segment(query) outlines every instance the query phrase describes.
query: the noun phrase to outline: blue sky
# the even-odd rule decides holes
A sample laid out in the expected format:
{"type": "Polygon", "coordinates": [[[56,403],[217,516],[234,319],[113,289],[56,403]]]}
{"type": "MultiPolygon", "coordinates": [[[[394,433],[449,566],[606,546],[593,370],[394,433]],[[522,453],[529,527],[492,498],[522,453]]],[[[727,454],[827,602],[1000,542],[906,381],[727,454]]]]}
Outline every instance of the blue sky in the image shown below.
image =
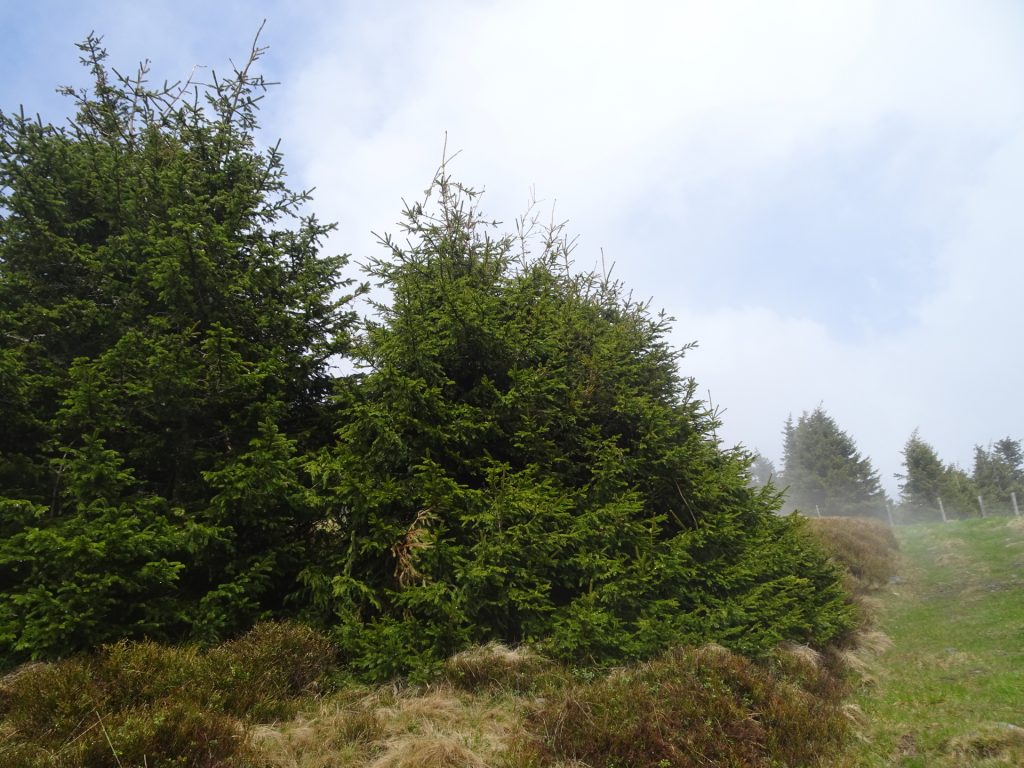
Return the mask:
{"type": "Polygon", "coordinates": [[[0,109],[25,108],[57,121],[67,107],[52,93],[56,84],[85,83],[74,45],[91,30],[103,35],[115,67],[129,69],[149,57],[157,80],[184,78],[196,64],[222,70],[245,57],[254,32],[266,17],[264,74],[282,83],[268,98],[263,116],[267,141],[280,139],[294,185],[317,188],[315,207],[321,218],[340,222],[329,248],[362,258],[378,252],[371,232],[392,230],[404,199],[417,198],[430,181],[445,145],[462,152],[451,167],[457,178],[487,190],[484,208],[510,223],[530,201],[578,234],[577,264],[590,268],[604,257],[626,283],[677,318],[674,340],[700,342],[682,366],[724,411],[722,437],[778,458],[784,419],[822,403],[872,459],[892,493],[902,445],[915,427],[947,459],[969,467],[973,447],[1008,435],[1024,439],[1021,294],[1024,278],[1024,5],[996,1],[719,2],[360,2],[3,2],[0,6],[0,109]]]}

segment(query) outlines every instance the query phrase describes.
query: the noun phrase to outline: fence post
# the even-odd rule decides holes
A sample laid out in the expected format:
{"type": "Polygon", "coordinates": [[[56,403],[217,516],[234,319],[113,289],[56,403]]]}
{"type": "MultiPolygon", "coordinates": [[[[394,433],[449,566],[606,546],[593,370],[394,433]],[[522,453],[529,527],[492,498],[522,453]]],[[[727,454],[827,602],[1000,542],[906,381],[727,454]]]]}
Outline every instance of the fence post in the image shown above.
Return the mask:
{"type": "Polygon", "coordinates": [[[894,526],[893,516],[892,514],[891,507],[887,501],[885,505],[887,514],[890,527],[894,526]]]}
{"type": "Polygon", "coordinates": [[[822,517],[820,510],[819,505],[816,504],[815,507],[817,517],[820,518],[822,517]]]}
{"type": "Polygon", "coordinates": [[[1011,492],[1011,498],[1015,515],[1019,517],[1020,515],[1016,494],[1015,492],[1011,492]]]}
{"type": "Polygon", "coordinates": [[[941,497],[938,497],[937,499],[940,510],[941,516],[944,523],[948,522],[948,520],[945,512],[943,503],[941,497]]]}
{"type": "Polygon", "coordinates": [[[982,519],[986,517],[985,508],[982,495],[978,495],[977,499],[978,499],[982,519]]]}

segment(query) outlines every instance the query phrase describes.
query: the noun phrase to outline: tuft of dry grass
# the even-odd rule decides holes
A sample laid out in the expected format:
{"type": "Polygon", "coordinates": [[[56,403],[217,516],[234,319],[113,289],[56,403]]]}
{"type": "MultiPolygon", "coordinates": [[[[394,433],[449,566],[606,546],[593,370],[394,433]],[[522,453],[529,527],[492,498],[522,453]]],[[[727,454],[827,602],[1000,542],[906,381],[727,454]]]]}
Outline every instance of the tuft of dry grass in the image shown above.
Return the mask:
{"type": "Polygon", "coordinates": [[[510,695],[481,693],[475,694],[446,685],[422,690],[384,687],[373,690],[344,691],[320,701],[315,711],[288,721],[258,728],[253,740],[266,764],[275,768],[438,768],[494,765],[501,761],[511,735],[521,731],[522,723],[519,699],[510,695]]]}
{"type": "Polygon", "coordinates": [[[945,748],[946,755],[952,763],[959,765],[980,765],[987,761],[1003,765],[1024,765],[1024,728],[1006,723],[992,723],[984,726],[977,731],[950,739],[945,748]]]}
{"type": "Polygon", "coordinates": [[[480,756],[467,748],[458,738],[448,735],[422,736],[409,735],[390,742],[388,749],[370,764],[369,768],[487,768],[487,765],[480,756]]]}
{"type": "Polygon", "coordinates": [[[556,664],[526,646],[513,649],[499,643],[493,642],[463,651],[449,658],[443,666],[443,673],[446,679],[454,685],[469,691],[502,689],[525,691],[535,684],[545,673],[554,671],[556,664]]]}

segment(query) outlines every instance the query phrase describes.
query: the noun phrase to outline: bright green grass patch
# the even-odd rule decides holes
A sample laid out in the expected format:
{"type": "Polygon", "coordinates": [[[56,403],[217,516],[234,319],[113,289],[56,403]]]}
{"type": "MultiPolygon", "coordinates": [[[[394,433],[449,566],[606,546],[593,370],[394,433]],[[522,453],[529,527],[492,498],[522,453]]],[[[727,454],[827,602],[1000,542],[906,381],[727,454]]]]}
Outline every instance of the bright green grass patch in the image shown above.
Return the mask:
{"type": "Polygon", "coordinates": [[[876,661],[877,685],[862,692],[859,703],[867,718],[864,741],[851,758],[850,765],[953,768],[1024,766],[1024,521],[990,518],[949,523],[908,526],[896,530],[903,552],[902,578],[883,594],[880,628],[892,638],[892,648],[876,661]]]}

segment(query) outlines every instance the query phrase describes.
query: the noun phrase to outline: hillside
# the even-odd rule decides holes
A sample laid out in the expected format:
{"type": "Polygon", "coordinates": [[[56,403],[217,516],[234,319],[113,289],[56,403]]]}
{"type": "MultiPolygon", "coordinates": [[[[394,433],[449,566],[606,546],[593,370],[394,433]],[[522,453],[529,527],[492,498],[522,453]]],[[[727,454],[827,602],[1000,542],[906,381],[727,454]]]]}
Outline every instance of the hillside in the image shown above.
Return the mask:
{"type": "MultiPolygon", "coordinates": [[[[0,765],[22,768],[185,765],[197,768],[387,768],[456,768],[462,766],[629,766],[657,768],[720,765],[744,768],[835,765],[851,734],[849,668],[855,635],[822,651],[789,642],[752,658],[713,644],[675,646],[643,662],[621,666],[565,664],[524,645],[513,650],[493,643],[453,655],[426,684],[399,678],[379,687],[357,681],[358,667],[322,633],[298,624],[265,622],[238,639],[211,647],[125,641],[56,662],[27,664],[0,679],[0,765]]],[[[893,537],[882,524],[846,519],[816,521],[810,529],[851,573],[847,583],[858,593],[889,580],[893,537]]]]}
{"type": "Polygon", "coordinates": [[[990,518],[949,523],[908,526],[896,529],[902,551],[901,576],[880,595],[880,628],[891,638],[891,647],[871,664],[868,671],[876,683],[863,689],[857,700],[866,720],[851,764],[861,767],[995,768],[1024,765],[1024,519],[990,518]]]}

